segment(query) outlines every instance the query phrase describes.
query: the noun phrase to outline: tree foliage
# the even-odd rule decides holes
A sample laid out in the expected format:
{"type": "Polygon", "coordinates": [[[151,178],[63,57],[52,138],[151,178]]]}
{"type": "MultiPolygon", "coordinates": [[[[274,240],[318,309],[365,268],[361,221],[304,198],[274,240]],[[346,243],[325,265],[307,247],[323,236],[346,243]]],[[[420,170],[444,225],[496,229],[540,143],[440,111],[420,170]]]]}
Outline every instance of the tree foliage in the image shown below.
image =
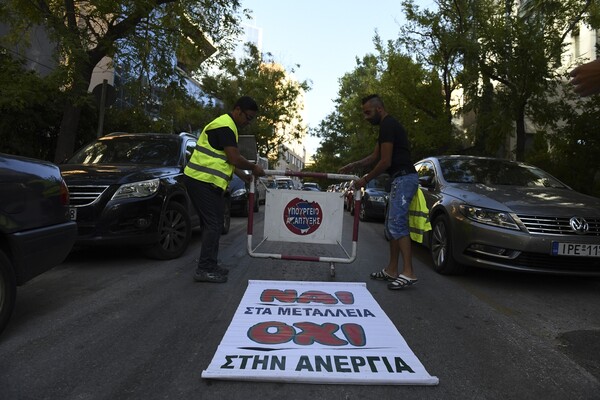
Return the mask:
{"type": "Polygon", "coordinates": [[[17,43],[24,45],[31,27],[38,25],[43,26],[57,45],[56,57],[58,61],[54,76],[62,82],[64,109],[56,144],[55,161],[60,160],[72,153],[77,137],[80,116],[88,95],[87,91],[94,66],[105,56],[131,60],[130,64],[139,76],[161,85],[166,85],[177,78],[177,71],[174,67],[176,52],[183,47],[188,51],[190,46],[198,47],[197,51],[201,52],[201,45],[191,45],[189,39],[203,35],[210,38],[226,55],[238,30],[240,4],[239,0],[131,0],[127,1],[105,0],[67,0],[63,1],[43,0],[5,0],[0,9],[0,19],[9,25],[12,30],[3,39],[3,45],[8,46],[17,43]]]}
{"type": "Polygon", "coordinates": [[[535,119],[539,127],[536,133],[534,143],[528,154],[528,161],[541,167],[580,192],[600,196],[600,165],[597,161],[600,157],[600,138],[598,134],[598,128],[600,121],[600,96],[595,96],[591,98],[582,99],[569,88],[558,85],[551,96],[543,96],[533,101],[541,103],[533,105],[536,112],[535,119]]]}
{"type": "Polygon", "coordinates": [[[52,101],[60,98],[61,94],[54,83],[42,78],[32,71],[24,72],[23,62],[14,59],[3,50],[0,54],[0,85],[2,92],[0,100],[0,152],[44,159],[49,158],[48,150],[52,144],[51,132],[60,124],[60,109],[55,106],[58,102],[52,101]]]}
{"type": "Polygon", "coordinates": [[[146,85],[141,85],[138,80],[123,81],[118,91],[119,95],[118,104],[114,107],[109,108],[105,119],[104,132],[118,131],[141,132],[164,132],[173,133],[188,132],[198,134],[203,126],[222,112],[221,107],[216,105],[212,100],[206,99],[202,101],[185,87],[174,82],[167,86],[150,88],[146,85]]]}
{"type": "Polygon", "coordinates": [[[598,194],[600,167],[593,161],[600,156],[597,135],[598,100],[583,101],[574,96],[565,73],[574,65],[564,65],[565,40],[574,29],[584,24],[597,29],[600,22],[598,3],[588,0],[541,1],[491,0],[436,0],[436,11],[418,8],[413,0],[403,0],[402,5],[408,22],[401,27],[399,38],[382,46],[377,35],[373,41],[378,54],[363,56],[353,71],[342,77],[336,111],[313,132],[322,139],[322,146],[317,152],[315,170],[324,167],[330,169],[367,154],[375,143],[376,132],[361,121],[359,99],[362,95],[378,92],[384,99],[387,110],[404,124],[409,134],[415,159],[425,155],[457,152],[506,157],[536,163],[582,192],[598,194]],[[514,139],[517,148],[510,147],[514,139]]]}
{"type": "Polygon", "coordinates": [[[307,81],[298,82],[293,78],[294,68],[287,70],[282,66],[276,63],[270,53],[261,54],[255,46],[248,44],[246,56],[239,60],[231,58],[224,62],[218,72],[202,74],[202,86],[206,93],[222,100],[226,110],[230,110],[237,99],[243,95],[248,95],[255,99],[259,106],[259,112],[255,122],[247,127],[245,133],[256,136],[258,149],[260,155],[266,155],[273,162],[277,160],[282,144],[288,144],[302,137],[305,132],[304,124],[301,114],[303,106],[303,94],[311,89],[307,81]]]}
{"type": "Polygon", "coordinates": [[[384,101],[387,112],[397,118],[407,130],[411,144],[414,161],[424,156],[455,148],[452,126],[446,115],[440,81],[436,73],[426,70],[407,55],[400,52],[396,44],[389,42],[384,46],[376,35],[374,42],[379,54],[369,54],[358,60],[354,70],[344,75],[340,80],[340,87],[336,101],[336,111],[328,116],[313,133],[322,139],[321,146],[314,157],[315,165],[310,169],[319,170],[336,170],[347,162],[365,157],[373,150],[377,140],[378,130],[365,121],[361,109],[361,99],[365,96],[375,93],[379,94],[384,101]]]}
{"type": "Polygon", "coordinates": [[[470,112],[476,115],[475,123],[467,131],[474,145],[475,153],[496,155],[504,149],[504,155],[511,150],[505,148],[508,136],[516,137],[515,157],[522,161],[525,157],[527,130],[526,123],[537,112],[532,107],[542,103],[532,101],[552,91],[554,86],[561,78],[559,67],[566,37],[580,22],[587,18],[592,7],[591,0],[542,1],[534,0],[523,2],[512,0],[436,0],[439,11],[420,10],[412,0],[405,0],[403,4],[409,23],[401,42],[413,51],[422,47],[426,51],[418,51],[419,59],[442,71],[454,71],[452,85],[444,86],[446,100],[450,95],[447,90],[463,89],[465,101],[462,111],[465,115],[470,112]]]}

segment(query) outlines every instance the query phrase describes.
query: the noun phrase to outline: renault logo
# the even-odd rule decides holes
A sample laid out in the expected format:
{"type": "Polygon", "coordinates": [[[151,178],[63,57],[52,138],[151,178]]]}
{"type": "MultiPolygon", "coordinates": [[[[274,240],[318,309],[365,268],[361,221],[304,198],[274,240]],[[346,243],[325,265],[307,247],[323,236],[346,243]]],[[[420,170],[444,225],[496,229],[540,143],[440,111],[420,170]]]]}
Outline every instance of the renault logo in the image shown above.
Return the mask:
{"type": "Polygon", "coordinates": [[[570,225],[573,230],[578,234],[585,234],[588,232],[589,226],[587,222],[584,218],[580,217],[572,217],[569,222],[570,225]]]}

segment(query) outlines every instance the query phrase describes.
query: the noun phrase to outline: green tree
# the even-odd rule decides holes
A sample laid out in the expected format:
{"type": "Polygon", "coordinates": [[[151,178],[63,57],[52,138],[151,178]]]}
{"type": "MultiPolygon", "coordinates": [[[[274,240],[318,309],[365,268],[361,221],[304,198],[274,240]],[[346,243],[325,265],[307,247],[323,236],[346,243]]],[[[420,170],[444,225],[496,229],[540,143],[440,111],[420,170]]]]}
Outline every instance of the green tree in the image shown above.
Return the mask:
{"type": "MultiPolygon", "coordinates": [[[[342,154],[349,154],[351,147],[339,113],[330,113],[320,123],[318,127],[312,133],[321,138],[320,145],[313,156],[313,164],[305,169],[306,171],[327,172],[335,172],[342,164],[342,154]]],[[[349,157],[344,157],[344,159],[349,159],[349,157]]]]}
{"type": "Polygon", "coordinates": [[[14,59],[5,51],[0,49],[0,86],[2,93],[0,97],[0,152],[2,152],[43,159],[49,159],[49,150],[52,146],[53,133],[57,130],[60,123],[60,110],[56,105],[61,96],[56,84],[49,79],[42,78],[36,73],[32,71],[25,71],[23,61],[14,59]]]}
{"type": "Polygon", "coordinates": [[[532,103],[541,102],[531,106],[537,111],[535,118],[540,129],[536,132],[534,144],[528,154],[528,161],[539,166],[552,174],[578,191],[600,197],[600,165],[597,161],[600,157],[600,139],[597,128],[600,123],[600,96],[594,96],[590,98],[582,99],[572,91],[566,82],[562,85],[557,85],[556,90],[552,95],[534,99],[532,103]]]}
{"type": "Polygon", "coordinates": [[[137,80],[123,82],[119,90],[120,94],[119,104],[107,110],[104,127],[105,132],[119,131],[138,132],[163,132],[174,133],[187,132],[199,134],[203,126],[222,112],[221,108],[209,101],[201,101],[182,86],[175,82],[163,87],[155,87],[151,91],[140,87],[137,80]]]}
{"type": "Polygon", "coordinates": [[[422,65],[415,62],[413,58],[403,53],[393,43],[389,42],[387,51],[382,51],[381,55],[385,69],[381,75],[379,84],[382,88],[378,91],[386,100],[386,109],[403,123],[409,134],[411,140],[412,154],[415,161],[428,155],[448,152],[455,148],[453,125],[448,117],[449,112],[446,106],[445,99],[438,73],[434,70],[428,70],[422,65]]]}
{"type": "Polygon", "coordinates": [[[229,59],[222,64],[218,73],[206,74],[202,76],[202,86],[206,93],[223,101],[225,110],[229,110],[240,96],[245,95],[253,97],[259,105],[259,112],[255,122],[246,129],[246,133],[256,137],[259,154],[268,156],[270,161],[276,161],[282,145],[300,138],[305,132],[304,124],[301,115],[303,104],[303,94],[311,89],[307,81],[298,82],[292,78],[295,68],[288,70],[273,61],[271,53],[261,54],[254,45],[247,44],[247,54],[241,60],[229,59]]]}
{"type": "MultiPolygon", "coordinates": [[[[476,123],[474,131],[475,147],[481,151],[493,154],[499,150],[508,135],[516,137],[516,159],[524,160],[527,136],[526,123],[537,112],[532,109],[532,100],[548,93],[561,77],[557,72],[566,36],[590,9],[592,2],[588,0],[547,1],[533,0],[522,2],[514,0],[468,0],[460,1],[440,0],[435,3],[447,18],[449,35],[438,35],[440,29],[436,20],[428,11],[422,12],[414,9],[411,2],[405,2],[409,10],[408,16],[421,36],[430,39],[435,38],[436,50],[451,47],[458,42],[454,48],[463,70],[457,76],[458,82],[464,91],[465,107],[463,113],[470,111],[475,113],[476,123]],[[457,34],[464,35],[463,40],[457,39],[457,34]]],[[[428,59],[433,62],[437,59],[432,56],[428,59]]]]}
{"type": "Polygon", "coordinates": [[[357,61],[357,65],[353,71],[346,74],[340,79],[340,87],[336,101],[336,111],[314,131],[314,135],[321,137],[321,146],[314,157],[315,163],[313,170],[335,170],[347,162],[361,158],[371,152],[377,141],[378,129],[364,120],[361,109],[361,97],[377,92],[384,101],[387,111],[401,122],[407,130],[411,144],[414,161],[427,155],[447,151],[455,147],[452,132],[452,126],[446,116],[440,81],[436,73],[424,69],[409,56],[400,52],[397,44],[390,42],[384,47],[376,36],[374,41],[378,55],[369,54],[357,61]]]}
{"type": "Polygon", "coordinates": [[[400,35],[396,41],[398,49],[412,55],[416,62],[438,73],[442,87],[444,103],[444,110],[447,120],[451,122],[453,115],[453,103],[452,98],[453,92],[461,87],[459,79],[464,69],[465,55],[470,53],[470,48],[472,43],[469,39],[472,23],[472,15],[468,12],[471,1],[467,0],[437,1],[437,10],[433,11],[428,9],[422,10],[411,0],[403,0],[402,5],[408,22],[400,28],[400,35]]]}
{"type": "Polygon", "coordinates": [[[127,59],[138,60],[140,69],[145,72],[140,78],[152,79],[158,84],[166,84],[177,72],[173,65],[177,50],[185,50],[189,53],[190,47],[196,47],[196,54],[200,57],[203,50],[199,44],[191,44],[189,38],[205,35],[211,38],[226,54],[239,30],[238,23],[239,1],[213,0],[134,0],[126,2],[111,0],[67,0],[60,2],[49,0],[6,0],[0,7],[0,19],[10,26],[11,31],[3,40],[22,39],[34,24],[43,26],[57,45],[57,58],[59,65],[54,75],[60,78],[64,94],[64,106],[54,159],[59,161],[72,153],[76,140],[81,112],[86,100],[88,87],[94,66],[105,56],[127,59]]]}

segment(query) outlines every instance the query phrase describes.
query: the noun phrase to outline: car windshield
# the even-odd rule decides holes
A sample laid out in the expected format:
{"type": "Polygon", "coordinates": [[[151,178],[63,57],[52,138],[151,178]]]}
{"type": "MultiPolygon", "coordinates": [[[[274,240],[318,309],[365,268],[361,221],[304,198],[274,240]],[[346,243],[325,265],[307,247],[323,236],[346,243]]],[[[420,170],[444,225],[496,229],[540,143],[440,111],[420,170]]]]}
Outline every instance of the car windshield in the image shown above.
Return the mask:
{"type": "Polygon", "coordinates": [[[145,164],[165,166],[170,165],[177,165],[179,160],[179,146],[177,141],[166,138],[158,138],[155,136],[141,137],[137,136],[135,137],[126,136],[122,137],[106,137],[96,141],[83,148],[74,155],[68,162],[72,164],[145,164]]]}
{"type": "Polygon", "coordinates": [[[281,180],[279,181],[277,181],[277,188],[280,189],[287,189],[291,187],[291,183],[290,185],[289,181],[281,180]]]}
{"type": "Polygon", "coordinates": [[[466,183],[492,185],[504,185],[534,187],[545,187],[566,188],[563,184],[544,171],[538,168],[506,160],[488,159],[472,159],[451,158],[439,160],[443,176],[446,181],[452,183],[466,183]]]}
{"type": "Polygon", "coordinates": [[[276,182],[272,180],[266,179],[261,178],[260,181],[264,184],[266,188],[276,188],[276,182]]]}

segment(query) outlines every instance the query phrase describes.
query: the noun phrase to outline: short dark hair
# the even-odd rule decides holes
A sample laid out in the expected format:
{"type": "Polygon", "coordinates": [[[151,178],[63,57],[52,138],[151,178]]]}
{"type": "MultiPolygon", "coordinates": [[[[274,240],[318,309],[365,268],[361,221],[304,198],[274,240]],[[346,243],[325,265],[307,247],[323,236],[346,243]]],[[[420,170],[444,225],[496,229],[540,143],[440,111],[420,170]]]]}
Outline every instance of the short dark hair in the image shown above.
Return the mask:
{"type": "Polygon", "coordinates": [[[363,105],[372,100],[376,103],[374,104],[381,107],[384,107],[384,104],[382,100],[379,96],[378,94],[372,94],[367,96],[362,99],[361,104],[363,105]]]}
{"type": "Polygon", "coordinates": [[[238,99],[234,105],[234,108],[239,107],[242,111],[246,111],[248,110],[258,112],[258,106],[255,100],[249,96],[243,96],[238,99]]]}

